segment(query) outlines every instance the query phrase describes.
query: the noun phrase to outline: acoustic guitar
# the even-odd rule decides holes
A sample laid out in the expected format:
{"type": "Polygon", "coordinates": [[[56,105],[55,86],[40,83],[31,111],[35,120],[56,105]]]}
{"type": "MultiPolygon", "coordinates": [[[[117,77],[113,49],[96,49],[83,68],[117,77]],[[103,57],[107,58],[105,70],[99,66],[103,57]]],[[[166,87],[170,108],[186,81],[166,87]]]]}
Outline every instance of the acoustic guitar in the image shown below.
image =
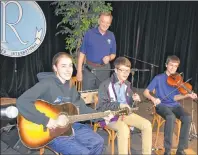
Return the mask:
{"type": "Polygon", "coordinates": [[[72,128],[72,123],[82,121],[100,118],[107,116],[111,113],[114,115],[127,115],[134,110],[137,110],[137,108],[133,109],[124,108],[117,111],[97,112],[99,113],[82,114],[78,115],[78,110],[76,106],[71,103],[65,103],[57,105],[54,105],[42,100],[37,100],[35,103],[36,109],[50,118],[57,119],[59,115],[66,114],[70,122],[66,126],[62,127],[58,127],[54,129],[49,129],[43,126],[44,125],[39,125],[28,120],[21,115],[18,116],[17,121],[19,135],[21,140],[26,147],[33,149],[37,149],[42,147],[46,145],[55,138],[59,136],[71,136],[73,131],[72,128]]]}

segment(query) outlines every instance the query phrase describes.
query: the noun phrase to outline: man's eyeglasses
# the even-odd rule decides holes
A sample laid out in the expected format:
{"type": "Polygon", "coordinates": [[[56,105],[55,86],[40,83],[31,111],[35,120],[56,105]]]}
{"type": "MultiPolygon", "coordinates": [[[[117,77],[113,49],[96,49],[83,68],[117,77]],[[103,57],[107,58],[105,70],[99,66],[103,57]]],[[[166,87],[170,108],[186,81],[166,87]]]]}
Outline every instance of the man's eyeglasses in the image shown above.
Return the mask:
{"type": "Polygon", "coordinates": [[[125,70],[118,68],[117,68],[120,72],[125,73],[130,73],[131,72],[130,68],[129,70],[125,70]]]}

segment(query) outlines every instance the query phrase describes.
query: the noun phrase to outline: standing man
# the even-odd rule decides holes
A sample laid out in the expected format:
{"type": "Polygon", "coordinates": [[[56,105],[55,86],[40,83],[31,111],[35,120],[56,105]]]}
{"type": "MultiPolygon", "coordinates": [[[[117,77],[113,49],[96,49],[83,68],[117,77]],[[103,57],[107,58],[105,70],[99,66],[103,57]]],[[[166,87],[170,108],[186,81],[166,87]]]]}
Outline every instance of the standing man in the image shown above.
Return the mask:
{"type": "Polygon", "coordinates": [[[173,87],[168,85],[167,83],[167,79],[169,75],[175,74],[180,63],[180,59],[176,56],[174,55],[172,56],[168,56],[167,60],[166,61],[166,71],[163,73],[156,76],[155,77],[148,86],[145,90],[143,94],[154,103],[156,110],[157,114],[158,114],[166,120],[164,130],[164,143],[165,151],[164,155],[170,155],[171,153],[172,140],[173,136],[174,127],[175,119],[178,118],[182,123],[179,140],[178,148],[176,154],[177,155],[185,155],[184,149],[188,148],[188,141],[191,119],[190,115],[186,112],[185,111],[178,101],[185,98],[189,97],[193,99],[197,98],[197,95],[194,93],[185,95],[181,95],[178,90],[173,87]],[[156,97],[154,97],[149,93],[153,91],[154,91],[154,89],[156,93],[156,97]]]}
{"type": "Polygon", "coordinates": [[[108,29],[112,22],[113,17],[112,17],[111,13],[104,12],[100,14],[98,22],[99,26],[97,28],[93,28],[87,31],[84,36],[78,59],[77,76],[77,80],[83,82],[83,90],[87,90],[98,89],[100,83],[106,79],[110,76],[110,66],[109,62],[113,60],[115,58],[116,54],[116,43],[114,33],[108,30],[108,29]],[[86,64],[84,70],[84,72],[82,68],[85,58],[86,55],[86,64]]]}

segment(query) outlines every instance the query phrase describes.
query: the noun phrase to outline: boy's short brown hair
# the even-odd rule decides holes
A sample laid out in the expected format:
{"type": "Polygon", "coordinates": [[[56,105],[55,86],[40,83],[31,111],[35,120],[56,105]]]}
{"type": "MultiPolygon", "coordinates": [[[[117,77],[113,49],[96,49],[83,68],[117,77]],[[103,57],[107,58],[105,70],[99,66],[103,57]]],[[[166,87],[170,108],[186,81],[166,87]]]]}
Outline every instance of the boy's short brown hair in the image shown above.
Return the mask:
{"type": "Polygon", "coordinates": [[[125,57],[119,57],[115,60],[114,64],[115,68],[119,68],[120,64],[121,65],[131,68],[131,62],[125,57]]]}
{"type": "Polygon", "coordinates": [[[180,59],[175,55],[171,55],[173,56],[168,56],[166,62],[166,66],[171,60],[171,62],[175,62],[179,64],[180,64],[180,59]]]}

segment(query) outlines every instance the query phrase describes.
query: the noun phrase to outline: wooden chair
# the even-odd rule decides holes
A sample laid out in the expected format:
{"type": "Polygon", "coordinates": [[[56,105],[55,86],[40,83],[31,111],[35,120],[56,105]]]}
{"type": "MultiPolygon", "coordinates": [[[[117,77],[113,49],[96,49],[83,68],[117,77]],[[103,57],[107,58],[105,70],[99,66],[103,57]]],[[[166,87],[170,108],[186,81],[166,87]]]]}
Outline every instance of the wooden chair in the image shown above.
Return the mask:
{"type": "MultiPolygon", "coordinates": [[[[153,114],[152,127],[153,130],[155,123],[157,123],[156,137],[154,145],[154,147],[156,147],[159,135],[160,129],[160,128],[165,122],[165,121],[161,116],[156,113],[155,107],[153,107],[153,114]]],[[[176,141],[178,144],[179,138],[181,125],[181,121],[178,119],[177,118],[175,122],[177,126],[177,137],[176,141]]]]}
{"type": "MultiPolygon", "coordinates": [[[[152,125],[152,130],[154,127],[155,123],[157,123],[156,138],[154,143],[154,147],[156,147],[158,140],[160,129],[160,128],[165,122],[165,121],[161,116],[156,113],[156,110],[154,105],[153,107],[153,114],[152,112],[153,116],[152,125]]],[[[181,121],[178,119],[177,118],[175,122],[177,126],[177,137],[176,141],[178,144],[179,138],[181,125],[181,121]]],[[[155,93],[155,89],[152,93],[153,93],[154,96],[156,92],[155,93]]]]}
{"type": "Polygon", "coordinates": [[[77,90],[78,91],[82,91],[82,82],[77,81],[76,75],[75,77],[72,77],[72,83],[76,86],[77,90]]]}
{"type": "MultiPolygon", "coordinates": [[[[103,127],[103,128],[108,134],[108,147],[110,144],[111,148],[111,154],[114,155],[115,149],[115,140],[117,135],[116,131],[111,129],[107,126],[103,127]]],[[[100,123],[96,122],[98,123],[94,123],[94,132],[97,132],[97,129],[100,128],[101,128],[100,123]]],[[[128,151],[130,155],[131,155],[131,151],[130,147],[131,145],[130,143],[131,137],[129,133],[128,146],[128,151]]],[[[95,94],[94,97],[94,102],[96,108],[96,104],[98,103],[98,94],[95,94]]]]}

